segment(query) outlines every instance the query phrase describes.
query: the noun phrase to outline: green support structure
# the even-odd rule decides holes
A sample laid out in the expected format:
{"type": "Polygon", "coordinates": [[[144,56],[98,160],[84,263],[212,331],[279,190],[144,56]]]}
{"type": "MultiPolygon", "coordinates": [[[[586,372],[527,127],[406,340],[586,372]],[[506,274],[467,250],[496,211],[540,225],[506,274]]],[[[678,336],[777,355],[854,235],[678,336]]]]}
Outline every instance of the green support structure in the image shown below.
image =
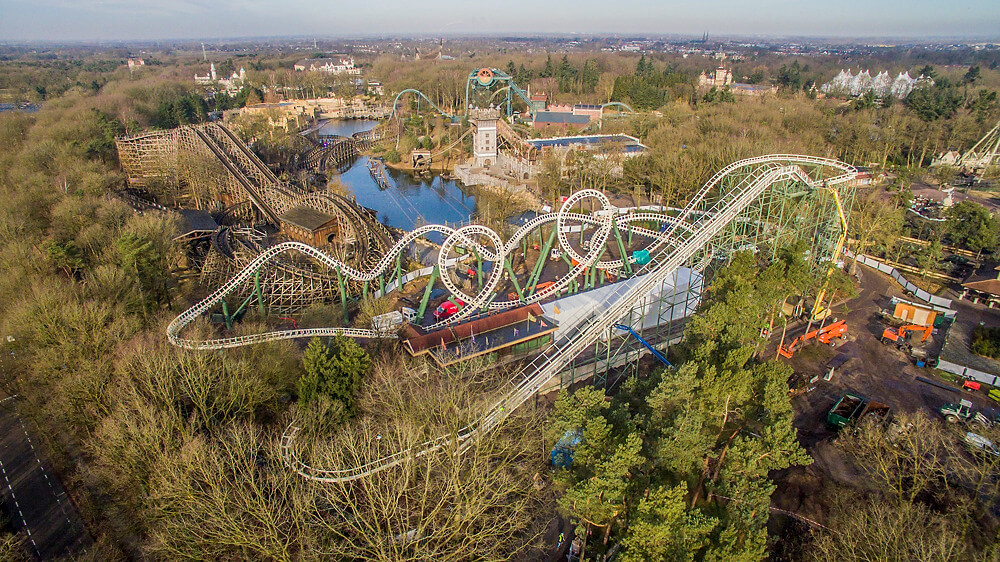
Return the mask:
{"type": "Polygon", "coordinates": [[[482,287],[483,285],[482,256],[474,249],[471,249],[476,261],[476,266],[478,287],[482,287]]]}
{"type": "Polygon", "coordinates": [[[550,250],[555,239],[556,239],[557,227],[553,227],[552,231],[541,250],[538,260],[533,269],[524,287],[529,291],[529,296],[533,292],[532,288],[536,285],[541,274],[545,262],[548,258],[550,250]]]}
{"type": "MultiPolygon", "coordinates": [[[[574,294],[578,291],[579,283],[575,277],[569,282],[569,294],[574,294]]],[[[562,259],[566,262],[569,267],[571,272],[573,267],[572,262],[569,257],[565,254],[563,254],[562,259]]]]}
{"type": "Polygon", "coordinates": [[[603,247],[597,258],[594,263],[590,268],[591,272],[590,288],[595,288],[599,285],[600,277],[600,270],[597,266],[597,262],[603,257],[605,249],[603,247]]]}
{"type": "Polygon", "coordinates": [[[385,296],[386,292],[386,285],[384,275],[380,274],[378,278],[379,280],[380,288],[382,296],[385,296]]]}
{"type": "Polygon", "coordinates": [[[397,289],[401,289],[401,285],[400,283],[402,275],[401,261],[402,259],[401,254],[397,254],[396,265],[396,272],[395,276],[397,283],[397,289]]]}
{"type": "Polygon", "coordinates": [[[620,251],[621,258],[624,264],[624,268],[630,278],[632,274],[632,269],[630,264],[625,245],[622,240],[619,229],[618,229],[616,220],[612,217],[612,223],[614,235],[620,251]]]}
{"type": "Polygon", "coordinates": [[[232,324],[232,320],[238,317],[255,297],[257,299],[259,312],[263,318],[265,315],[265,308],[263,304],[262,294],[260,282],[260,273],[259,268],[255,274],[254,291],[244,300],[233,314],[229,315],[227,311],[227,304],[223,300],[223,309],[227,319],[227,325],[231,330],[232,324]]]}
{"type": "Polygon", "coordinates": [[[251,293],[240,305],[237,309],[232,315],[233,319],[237,318],[244,310],[251,301],[256,297],[256,293],[251,293]]]}
{"type": "Polygon", "coordinates": [[[258,269],[255,274],[255,286],[254,291],[257,297],[258,307],[258,311],[262,318],[266,317],[266,309],[264,305],[260,280],[260,270],[258,269]]]}
{"type": "Polygon", "coordinates": [[[438,266],[434,266],[429,280],[425,288],[425,290],[420,302],[419,308],[417,312],[417,316],[418,320],[422,320],[425,313],[427,305],[429,301],[430,295],[433,289],[433,286],[439,274],[439,270],[438,266]]]}
{"type": "Polygon", "coordinates": [[[226,301],[222,299],[222,308],[226,326],[227,330],[231,330],[233,326],[232,322],[232,318],[228,311],[228,306],[226,301]]]}
{"type": "Polygon", "coordinates": [[[345,324],[349,323],[348,307],[347,300],[347,295],[345,282],[342,274],[339,269],[336,269],[339,288],[340,289],[341,301],[345,320],[345,324]]]}
{"type": "Polygon", "coordinates": [[[362,299],[367,300],[368,296],[368,289],[369,283],[368,281],[364,281],[362,287],[362,299]]]}
{"type": "Polygon", "coordinates": [[[489,306],[495,299],[497,295],[497,293],[493,293],[487,301],[482,305],[481,312],[489,312],[489,306]]]}
{"type": "Polygon", "coordinates": [[[519,301],[523,302],[524,298],[524,294],[521,288],[518,283],[510,262],[506,257],[504,260],[504,266],[508,273],[516,292],[518,296],[519,301]]]}

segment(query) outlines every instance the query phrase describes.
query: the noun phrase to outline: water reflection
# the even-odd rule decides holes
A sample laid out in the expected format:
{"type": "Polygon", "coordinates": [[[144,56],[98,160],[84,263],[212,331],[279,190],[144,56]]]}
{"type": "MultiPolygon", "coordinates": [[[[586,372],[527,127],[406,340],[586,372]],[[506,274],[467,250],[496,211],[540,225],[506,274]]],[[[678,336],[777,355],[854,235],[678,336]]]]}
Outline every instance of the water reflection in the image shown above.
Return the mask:
{"type": "MultiPolygon", "coordinates": [[[[391,169],[387,170],[391,185],[389,189],[382,190],[368,171],[368,157],[363,155],[333,180],[344,185],[356,198],[359,204],[377,211],[379,220],[390,226],[409,231],[423,224],[454,224],[467,221],[475,212],[476,196],[466,192],[457,181],[436,176],[415,177],[391,169]]],[[[329,121],[320,130],[322,136],[349,136],[356,132],[370,129],[375,125],[374,121],[355,120],[351,121],[329,121]]]]}

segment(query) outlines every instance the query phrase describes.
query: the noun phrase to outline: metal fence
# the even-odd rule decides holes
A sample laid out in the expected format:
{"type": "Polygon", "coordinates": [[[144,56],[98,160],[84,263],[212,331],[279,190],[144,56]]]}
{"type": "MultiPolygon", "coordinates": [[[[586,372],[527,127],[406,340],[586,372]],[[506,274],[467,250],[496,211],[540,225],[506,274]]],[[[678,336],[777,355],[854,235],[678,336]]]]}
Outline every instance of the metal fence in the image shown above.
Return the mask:
{"type": "Polygon", "coordinates": [[[997,386],[997,376],[974,369],[939,359],[936,366],[938,369],[955,374],[967,379],[971,379],[993,386],[997,386]]]}
{"type": "MultiPolygon", "coordinates": [[[[858,262],[878,270],[889,275],[901,285],[906,290],[925,302],[950,309],[953,300],[934,295],[918,287],[909,281],[896,269],[875,259],[865,255],[859,255],[858,262]]],[[[845,249],[845,255],[851,258],[855,257],[853,253],[845,249]]]]}

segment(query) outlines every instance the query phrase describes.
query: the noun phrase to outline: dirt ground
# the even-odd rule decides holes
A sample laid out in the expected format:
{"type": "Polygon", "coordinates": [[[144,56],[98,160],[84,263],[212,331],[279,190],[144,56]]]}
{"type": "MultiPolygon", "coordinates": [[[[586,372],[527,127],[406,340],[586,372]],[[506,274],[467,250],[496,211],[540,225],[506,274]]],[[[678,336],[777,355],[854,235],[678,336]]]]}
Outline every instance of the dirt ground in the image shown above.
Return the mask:
{"type": "MultiPolygon", "coordinates": [[[[954,393],[916,380],[917,375],[933,379],[933,369],[919,368],[901,351],[880,342],[881,331],[887,326],[878,315],[879,308],[889,308],[890,296],[908,298],[891,278],[875,270],[859,265],[861,280],[858,297],[834,307],[836,318],[846,318],[849,328],[847,341],[832,348],[815,342],[802,348],[788,362],[795,370],[795,381],[806,390],[793,397],[794,419],[800,442],[814,459],[813,465],[788,469],[775,475],[778,487],[772,498],[774,506],[820,522],[824,520],[823,492],[833,482],[857,486],[859,476],[832,443],[837,434],[824,423],[827,412],[844,393],[853,392],[891,406],[894,412],[922,411],[934,416],[942,405],[964,398],[971,400],[978,408],[993,411],[997,406],[982,394],[968,392],[954,393]],[[829,370],[827,363],[842,352],[850,358],[835,371],[830,381],[822,379],[829,370]],[[808,382],[814,376],[820,376],[815,382],[808,382]]],[[[932,358],[939,352],[944,338],[941,330],[936,329],[926,348],[932,358]]],[[[789,328],[786,340],[805,332],[805,325],[789,328]]],[[[771,525],[780,527],[788,523],[787,518],[781,517],[771,525]]]]}

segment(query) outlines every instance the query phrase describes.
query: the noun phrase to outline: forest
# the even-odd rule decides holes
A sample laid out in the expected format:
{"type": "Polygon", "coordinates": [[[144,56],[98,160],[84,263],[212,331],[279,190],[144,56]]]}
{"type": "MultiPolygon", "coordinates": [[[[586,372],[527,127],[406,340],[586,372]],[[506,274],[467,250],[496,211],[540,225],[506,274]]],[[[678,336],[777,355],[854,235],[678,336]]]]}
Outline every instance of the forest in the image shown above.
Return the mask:
{"type": "MultiPolygon", "coordinates": [[[[468,560],[545,559],[547,526],[557,516],[573,520],[585,554],[631,560],[893,559],[898,560],[997,559],[997,457],[957,455],[951,429],[920,415],[904,415],[894,434],[865,423],[842,434],[835,443],[860,474],[856,487],[832,482],[822,526],[772,512],[770,499],[783,470],[812,463],[792,424],[788,364],[762,357],[761,318],[776,322],[784,303],[814,292],[826,281],[809,272],[801,247],[783,248],[772,261],[742,252],[718,274],[676,352],[676,370],[650,368],[622,382],[612,395],[587,386],[527,405],[463,456],[449,449],[352,484],[312,484],[288,469],[280,457],[281,432],[292,422],[301,427],[305,453],[316,465],[359,463],[465,426],[512,373],[485,361],[447,369],[405,356],[391,344],[337,339],[271,343],[214,353],[175,349],[163,336],[168,321],[205,293],[186,281],[184,247],[174,240],[178,225],[158,214],[139,214],[114,194],[127,184],[114,147],[115,137],[209,120],[210,113],[262,102],[351,92],[341,79],[291,71],[295,55],[265,52],[219,61],[220,74],[246,66],[249,86],[233,98],[195,85],[190,75],[206,72],[198,52],[163,52],[148,56],[145,68],[130,73],[121,53],[51,49],[50,53],[6,52],[0,61],[0,90],[14,99],[41,103],[38,113],[0,112],[0,383],[28,418],[96,543],[78,559],[468,560]],[[547,455],[559,438],[576,429],[583,435],[571,468],[551,467],[547,455]]],[[[490,65],[560,102],[626,101],[638,113],[606,124],[603,130],[637,135],[650,150],[627,164],[621,178],[597,177],[586,170],[542,178],[540,187],[559,193],[592,186],[679,206],[721,167],[741,158],[772,153],[823,155],[894,175],[887,190],[858,192],[851,234],[862,248],[897,249],[884,233],[903,223],[910,181],[947,182],[958,172],[929,170],[930,159],[946,149],[967,149],[1000,119],[1000,74],[989,60],[965,59],[946,65],[908,58],[845,62],[829,56],[802,61],[769,53],[733,65],[748,82],[776,84],[779,93],[758,98],[698,94],[697,75],[714,67],[715,60],[664,54],[485,52],[451,61],[403,61],[387,54],[358,59],[391,92],[416,86],[445,108],[460,106],[469,69],[490,65]],[[811,87],[847,66],[935,75],[935,84],[902,101],[818,99],[811,87]]],[[[956,207],[936,233],[909,232],[918,237],[984,252],[997,250],[1000,225],[980,208],[956,207]]],[[[0,559],[31,559],[23,534],[6,525],[0,538],[0,559]]],[[[252,333],[259,325],[236,326],[237,333],[252,333]]],[[[995,334],[981,342],[995,352],[995,334]]],[[[203,321],[197,330],[219,330],[203,321]]]]}

